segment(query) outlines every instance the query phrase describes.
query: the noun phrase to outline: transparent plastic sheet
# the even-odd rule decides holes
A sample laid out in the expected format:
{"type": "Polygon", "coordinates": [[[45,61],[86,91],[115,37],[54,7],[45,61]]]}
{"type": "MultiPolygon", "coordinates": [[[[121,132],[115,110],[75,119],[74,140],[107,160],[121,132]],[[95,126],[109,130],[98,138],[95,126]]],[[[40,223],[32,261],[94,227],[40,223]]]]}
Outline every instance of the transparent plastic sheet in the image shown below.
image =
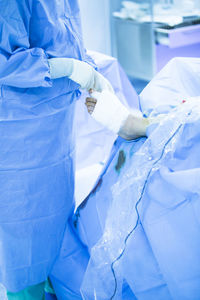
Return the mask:
{"type": "MultiPolygon", "coordinates": [[[[97,299],[101,300],[116,299],[122,299],[122,287],[123,281],[129,274],[126,268],[126,275],[123,270],[123,257],[126,251],[127,242],[139,223],[140,214],[139,209],[147,183],[154,172],[159,169],[163,162],[169,155],[175,151],[182,135],[185,124],[193,123],[197,122],[197,126],[200,120],[200,98],[191,98],[185,103],[172,110],[169,114],[164,117],[162,122],[155,129],[155,126],[149,129],[149,137],[134,155],[126,172],[112,188],[112,193],[113,199],[108,213],[103,236],[91,250],[91,257],[82,286],[82,295],[84,300],[97,299]]],[[[194,192],[199,193],[198,189],[194,192]]],[[[198,132],[198,127],[195,131],[198,132]]]]}

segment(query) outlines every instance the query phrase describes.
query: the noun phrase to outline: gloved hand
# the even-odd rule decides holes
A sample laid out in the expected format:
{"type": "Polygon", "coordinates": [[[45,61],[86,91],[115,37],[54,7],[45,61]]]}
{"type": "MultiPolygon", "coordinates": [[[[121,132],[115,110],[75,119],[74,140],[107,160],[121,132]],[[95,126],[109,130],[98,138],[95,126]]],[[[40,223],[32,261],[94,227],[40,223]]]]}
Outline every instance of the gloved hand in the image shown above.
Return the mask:
{"type": "Polygon", "coordinates": [[[129,111],[119,100],[116,96],[108,91],[104,91],[101,93],[95,92],[91,94],[91,97],[86,99],[86,104],[88,111],[94,119],[115,133],[119,135],[123,138],[127,140],[131,140],[146,135],[146,129],[149,124],[148,119],[142,117],[141,112],[137,111],[129,111]]]}
{"type": "Polygon", "coordinates": [[[149,125],[149,119],[147,118],[145,118],[136,111],[132,111],[124,123],[121,127],[119,133],[119,135],[123,138],[127,140],[132,140],[143,136],[147,136],[147,129],[149,125]]]}
{"type": "Polygon", "coordinates": [[[87,63],[82,61],[70,58],[53,58],[48,60],[50,66],[50,70],[51,78],[53,79],[62,77],[66,76],[80,85],[81,88],[89,91],[91,89],[100,92],[104,90],[109,90],[110,92],[114,92],[112,87],[108,80],[105,78],[91,66],[87,63]]]}

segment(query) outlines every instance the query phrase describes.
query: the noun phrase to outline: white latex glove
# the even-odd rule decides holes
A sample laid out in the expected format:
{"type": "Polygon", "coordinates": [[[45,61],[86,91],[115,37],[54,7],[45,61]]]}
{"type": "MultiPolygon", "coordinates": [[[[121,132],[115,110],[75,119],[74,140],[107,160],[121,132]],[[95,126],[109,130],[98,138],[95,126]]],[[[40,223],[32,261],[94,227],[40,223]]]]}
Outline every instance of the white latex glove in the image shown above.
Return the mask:
{"type": "Polygon", "coordinates": [[[118,135],[127,140],[132,140],[143,136],[147,136],[147,129],[149,125],[149,121],[148,118],[145,118],[137,112],[136,111],[130,112],[129,116],[121,127],[118,135]]]}
{"type": "Polygon", "coordinates": [[[123,138],[127,140],[131,140],[146,135],[146,130],[149,123],[148,119],[142,117],[141,111],[129,111],[120,101],[116,96],[108,91],[104,91],[101,93],[95,92],[91,94],[92,98],[86,98],[86,104],[88,111],[95,120],[123,138]]]}
{"type": "Polygon", "coordinates": [[[58,78],[66,76],[80,85],[81,88],[89,91],[91,89],[95,91],[99,91],[100,92],[104,90],[109,90],[110,92],[114,92],[112,87],[108,80],[87,63],[82,61],[70,58],[53,58],[48,60],[50,68],[50,72],[52,80],[53,79],[58,78]]]}

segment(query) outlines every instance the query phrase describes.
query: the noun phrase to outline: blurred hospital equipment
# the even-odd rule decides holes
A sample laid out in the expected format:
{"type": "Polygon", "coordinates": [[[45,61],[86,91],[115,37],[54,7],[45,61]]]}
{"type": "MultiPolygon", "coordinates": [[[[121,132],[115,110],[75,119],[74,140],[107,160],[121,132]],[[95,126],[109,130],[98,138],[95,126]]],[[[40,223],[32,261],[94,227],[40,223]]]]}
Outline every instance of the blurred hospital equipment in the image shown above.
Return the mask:
{"type": "Polygon", "coordinates": [[[83,30],[83,35],[86,48],[116,57],[130,78],[137,78],[148,82],[168,61],[174,57],[200,57],[200,0],[132,0],[126,1],[120,0],[100,1],[80,0],[83,30]]]}
{"type": "Polygon", "coordinates": [[[82,31],[85,45],[86,49],[95,51],[109,55],[111,55],[111,41],[110,36],[111,38],[110,27],[110,1],[106,0],[79,0],[80,9],[81,11],[82,31]]]}
{"type": "Polygon", "coordinates": [[[127,1],[111,0],[111,12],[114,9],[112,21],[112,45],[113,53],[118,59],[122,66],[130,77],[134,77],[149,80],[173,57],[200,57],[200,2],[196,0],[183,0],[185,1],[176,0],[172,1],[162,0],[127,1]]]}

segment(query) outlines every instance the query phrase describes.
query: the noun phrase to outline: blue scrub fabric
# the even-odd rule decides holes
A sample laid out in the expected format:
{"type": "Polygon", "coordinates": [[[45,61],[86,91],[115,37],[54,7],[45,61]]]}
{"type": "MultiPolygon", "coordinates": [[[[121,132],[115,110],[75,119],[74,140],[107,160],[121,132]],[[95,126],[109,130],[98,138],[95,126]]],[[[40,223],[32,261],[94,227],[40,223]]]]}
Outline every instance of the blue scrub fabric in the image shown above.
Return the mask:
{"type": "Polygon", "coordinates": [[[16,292],[28,286],[43,282],[47,277],[58,254],[60,249],[68,217],[73,208],[74,178],[74,134],[72,126],[75,102],[79,93],[77,84],[65,78],[51,80],[47,59],[54,57],[71,57],[81,60],[87,60],[81,37],[78,1],[56,0],[51,1],[41,0],[2,0],[0,4],[0,27],[1,31],[0,48],[0,185],[0,280],[9,292],[16,292]]]}
{"type": "Polygon", "coordinates": [[[120,139],[115,142],[110,160],[101,177],[96,187],[78,209],[74,221],[74,225],[81,240],[88,248],[90,259],[82,285],[82,298],[90,300],[95,299],[119,299],[127,300],[131,299],[148,300],[200,300],[200,228],[199,224],[200,202],[200,163],[199,159],[200,145],[200,78],[200,59],[183,59],[179,58],[171,61],[152,81],[140,95],[141,107],[145,108],[146,114],[157,115],[168,113],[159,125],[149,127],[147,139],[143,138],[130,142],[126,142],[120,139]],[[182,100],[188,100],[183,105],[182,100]]]}

